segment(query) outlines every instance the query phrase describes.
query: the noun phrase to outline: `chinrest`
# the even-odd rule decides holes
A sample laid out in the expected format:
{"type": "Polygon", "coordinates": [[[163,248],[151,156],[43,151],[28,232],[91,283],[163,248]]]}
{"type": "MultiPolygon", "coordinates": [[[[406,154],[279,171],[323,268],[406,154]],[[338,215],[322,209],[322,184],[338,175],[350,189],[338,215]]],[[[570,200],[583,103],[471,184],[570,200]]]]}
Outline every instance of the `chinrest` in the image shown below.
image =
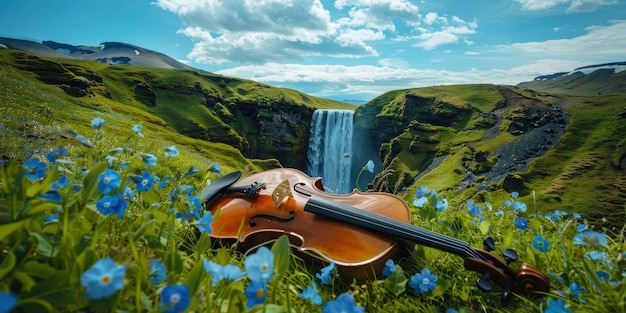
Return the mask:
{"type": "Polygon", "coordinates": [[[202,202],[210,202],[216,197],[220,194],[225,192],[227,188],[241,178],[242,172],[240,171],[236,171],[225,175],[212,183],[203,190],[202,197],[202,202]]]}

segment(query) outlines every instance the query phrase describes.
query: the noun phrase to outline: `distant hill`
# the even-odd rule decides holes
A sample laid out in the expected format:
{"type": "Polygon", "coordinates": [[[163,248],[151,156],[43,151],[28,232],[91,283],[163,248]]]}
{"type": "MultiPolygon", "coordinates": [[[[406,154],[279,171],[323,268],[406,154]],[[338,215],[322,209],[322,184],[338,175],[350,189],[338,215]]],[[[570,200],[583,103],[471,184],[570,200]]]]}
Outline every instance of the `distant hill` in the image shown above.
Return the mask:
{"type": "Polygon", "coordinates": [[[569,72],[562,72],[546,75],[536,77],[533,81],[520,83],[518,86],[539,91],[546,92],[564,93],[573,94],[622,94],[626,92],[626,62],[614,62],[609,63],[585,66],[577,68],[569,72]]]}
{"type": "Polygon", "coordinates": [[[168,69],[180,69],[197,70],[162,53],[136,46],[131,44],[116,42],[104,42],[97,46],[72,45],[53,41],[45,41],[38,43],[33,41],[0,37],[0,45],[10,49],[28,52],[41,56],[52,57],[62,57],[97,61],[108,64],[126,64],[152,67],[168,69]]]}

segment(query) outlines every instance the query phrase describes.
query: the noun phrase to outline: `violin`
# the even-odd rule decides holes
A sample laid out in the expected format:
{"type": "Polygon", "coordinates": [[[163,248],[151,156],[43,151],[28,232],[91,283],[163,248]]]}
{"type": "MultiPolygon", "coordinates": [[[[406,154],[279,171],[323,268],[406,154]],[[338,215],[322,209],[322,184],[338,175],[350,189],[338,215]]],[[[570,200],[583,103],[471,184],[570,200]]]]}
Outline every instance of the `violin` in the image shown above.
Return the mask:
{"type": "Polygon", "coordinates": [[[478,288],[484,291],[492,291],[494,281],[503,291],[502,302],[507,304],[514,293],[529,297],[534,294],[549,292],[550,284],[546,275],[533,266],[523,263],[514,271],[508,264],[517,261],[517,253],[509,248],[504,250],[502,259],[489,252],[495,249],[492,238],[485,239],[483,249],[472,248],[468,243],[412,225],[410,209],[405,201],[394,195],[380,192],[360,192],[356,190],[349,194],[332,194],[325,192],[321,178],[312,178],[297,169],[281,168],[264,171],[245,178],[235,184],[243,174],[238,171],[223,176],[204,189],[202,196],[206,209],[217,216],[212,223],[212,238],[234,242],[244,249],[253,249],[273,241],[282,235],[287,235],[291,244],[300,254],[327,262],[334,262],[342,276],[361,281],[374,279],[381,274],[387,259],[397,260],[405,250],[403,246],[406,242],[422,245],[454,254],[463,258],[465,269],[481,274],[477,281],[478,288]]]}

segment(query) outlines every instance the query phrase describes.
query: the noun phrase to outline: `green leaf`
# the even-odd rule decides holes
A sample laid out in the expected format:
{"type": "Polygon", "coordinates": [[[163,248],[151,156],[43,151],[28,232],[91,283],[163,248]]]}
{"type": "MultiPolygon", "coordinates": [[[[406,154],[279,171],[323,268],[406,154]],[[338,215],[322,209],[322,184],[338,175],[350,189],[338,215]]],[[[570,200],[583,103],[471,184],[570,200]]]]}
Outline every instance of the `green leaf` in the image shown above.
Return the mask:
{"type": "Polygon", "coordinates": [[[436,211],[432,205],[426,205],[421,208],[419,208],[419,214],[421,219],[427,221],[437,218],[437,214],[436,211]]]}
{"type": "Polygon", "coordinates": [[[37,249],[38,253],[44,256],[49,257],[55,257],[59,253],[60,249],[59,245],[60,245],[58,238],[54,235],[45,233],[32,233],[33,236],[37,238],[37,249]]]}
{"type": "Polygon", "coordinates": [[[489,233],[490,227],[490,223],[487,221],[481,221],[479,225],[479,230],[480,230],[482,235],[487,235],[485,234],[489,233]]]}
{"type": "Polygon", "coordinates": [[[4,224],[0,225],[0,241],[4,240],[5,237],[17,230],[23,227],[25,227],[25,224],[30,223],[30,220],[24,220],[20,221],[7,224],[4,224]]]}
{"type": "Polygon", "coordinates": [[[142,194],[144,201],[148,203],[149,204],[156,203],[160,202],[160,194],[157,190],[153,189],[151,189],[147,191],[142,193],[142,194]]]}
{"type": "MultiPolygon", "coordinates": [[[[228,308],[227,312],[229,313],[233,313],[246,312],[246,302],[247,300],[245,296],[241,290],[233,289],[231,292],[230,299],[228,304],[228,308]]],[[[271,311],[267,311],[265,312],[269,312],[271,311]]]]}
{"type": "Polygon", "coordinates": [[[208,250],[211,246],[211,240],[208,233],[204,232],[202,232],[198,241],[196,245],[196,252],[200,255],[204,255],[208,250]]]}
{"type": "Polygon", "coordinates": [[[200,261],[193,266],[190,272],[186,273],[185,284],[190,288],[190,295],[193,297],[202,285],[202,281],[205,277],[204,262],[200,261]]]}
{"type": "Polygon", "coordinates": [[[26,216],[29,216],[44,212],[51,211],[61,206],[57,203],[51,202],[44,202],[34,206],[28,210],[27,209],[26,216]]]}
{"type": "Polygon", "coordinates": [[[15,255],[12,251],[8,251],[4,256],[2,263],[0,263],[0,281],[2,281],[4,277],[14,269],[16,263],[16,259],[15,255]]]}
{"type": "Polygon", "coordinates": [[[281,235],[272,246],[271,250],[274,255],[275,259],[274,266],[276,274],[280,279],[285,274],[289,268],[291,247],[287,235],[281,235]]]}
{"type": "Polygon", "coordinates": [[[22,290],[27,292],[37,285],[35,281],[31,276],[24,272],[20,271],[15,271],[13,275],[22,285],[22,290]]]}
{"type": "Polygon", "coordinates": [[[50,303],[52,306],[57,308],[66,306],[75,302],[75,300],[78,295],[78,290],[71,283],[69,271],[58,271],[52,275],[47,279],[37,283],[24,297],[30,297],[44,300],[50,303]]]}
{"type": "MultiPolygon", "coordinates": [[[[287,308],[283,306],[275,304],[268,304],[264,305],[258,305],[252,308],[249,312],[251,313],[255,312],[276,313],[283,313],[288,312],[287,308]]],[[[244,311],[246,310],[242,311],[240,312],[246,312],[244,311]]]]}
{"type": "Polygon", "coordinates": [[[391,274],[385,281],[385,286],[388,291],[394,295],[398,296],[404,292],[405,292],[408,279],[406,276],[404,271],[401,266],[395,265],[394,271],[391,274]]]}

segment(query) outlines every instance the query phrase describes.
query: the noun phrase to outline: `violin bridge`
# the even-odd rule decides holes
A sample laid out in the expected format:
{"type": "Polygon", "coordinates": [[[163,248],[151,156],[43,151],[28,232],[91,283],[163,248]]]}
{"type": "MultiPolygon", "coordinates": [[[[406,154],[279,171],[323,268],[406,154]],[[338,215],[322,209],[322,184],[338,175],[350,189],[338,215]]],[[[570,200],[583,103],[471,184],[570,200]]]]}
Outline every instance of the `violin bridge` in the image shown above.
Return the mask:
{"type": "Polygon", "coordinates": [[[292,193],[290,189],[290,185],[288,180],[284,180],[284,181],[277,185],[272,194],[272,198],[276,207],[277,208],[278,208],[288,200],[288,198],[292,196],[292,193]]]}

